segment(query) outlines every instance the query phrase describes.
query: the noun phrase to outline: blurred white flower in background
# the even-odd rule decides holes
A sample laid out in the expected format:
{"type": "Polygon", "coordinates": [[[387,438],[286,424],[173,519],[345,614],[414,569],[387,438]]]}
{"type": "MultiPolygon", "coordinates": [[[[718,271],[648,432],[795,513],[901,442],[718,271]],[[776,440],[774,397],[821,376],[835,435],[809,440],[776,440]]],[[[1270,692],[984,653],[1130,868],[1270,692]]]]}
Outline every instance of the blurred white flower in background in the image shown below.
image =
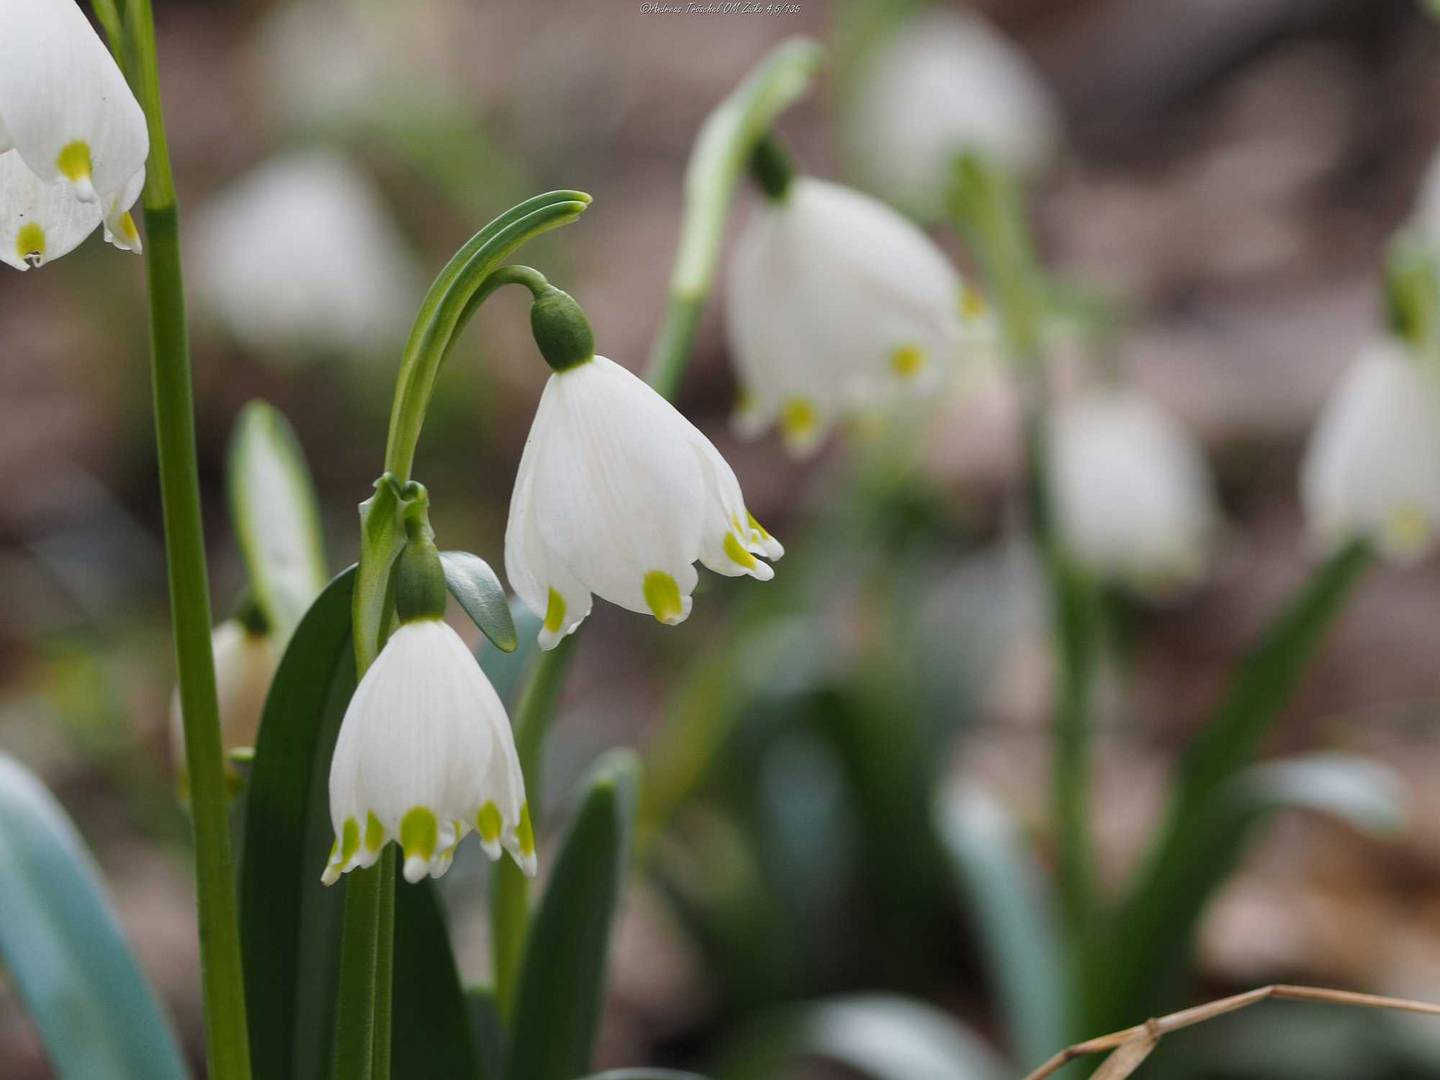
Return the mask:
{"type": "Polygon", "coordinates": [[[857,174],[864,184],[923,220],[939,218],[954,158],[963,151],[976,152],[1020,179],[1038,173],[1057,156],[1061,141],[1061,115],[1050,91],[1029,61],[1005,36],[974,12],[931,10],[912,18],[865,57],[848,105],[846,132],[857,174]]]}
{"type": "Polygon", "coordinates": [[[346,158],[332,151],[314,150],[288,154],[264,164],[203,205],[196,218],[191,266],[196,297],[203,313],[250,350],[275,361],[299,361],[315,355],[352,354],[375,355],[403,340],[421,295],[422,280],[410,248],[369,179],[346,158]]]}
{"type": "Polygon", "coordinates": [[[0,0],[0,261],[23,271],[70,252],[104,221],[106,239],[123,250],[140,251],[140,239],[129,211],[141,192],[149,143],[144,115],[119,68],[78,6],[70,0],[0,0]]]}
{"type": "Polygon", "coordinates": [[[1363,348],[1330,397],[1315,426],[1301,470],[1301,495],[1311,532],[1327,547],[1357,537],[1371,539],[1386,556],[1402,561],[1416,560],[1431,550],[1440,522],[1440,409],[1435,386],[1416,356],[1397,340],[1379,340],[1363,348]]]}
{"type": "Polygon", "coordinates": [[[780,200],[767,200],[741,233],[729,273],[726,329],[741,389],[735,424],[749,438],[776,424],[788,450],[800,456],[814,451],[836,420],[860,414],[900,392],[932,389],[952,372],[969,339],[983,340],[988,322],[977,294],[970,291],[940,249],[915,225],[879,201],[845,187],[813,178],[797,177],[780,200]]]}
{"type": "MultiPolygon", "coordinates": [[[[226,753],[234,749],[254,746],[268,693],[280,660],[280,652],[272,634],[247,626],[238,618],[225,620],[215,628],[212,635],[222,747],[226,753]]],[[[178,688],[172,695],[170,718],[172,758],[182,793],[188,794],[183,722],[178,688]]]]}
{"type": "Polygon", "coordinates": [[[459,635],[443,619],[426,617],[403,622],[393,633],[357,687],[344,715],[332,760],[329,787],[334,843],[322,880],[332,885],[344,872],[373,865],[388,840],[397,840],[404,852],[403,873],[408,882],[442,875],[450,866],[456,846],[474,828],[487,855],[496,860],[504,847],[528,876],[536,872],[536,852],[522,774],[508,716],[494,688],[459,635]]]}
{"type": "Polygon", "coordinates": [[[1194,438],[1150,399],[1133,390],[1105,388],[1088,391],[1056,409],[1051,430],[1048,466],[1057,529],[1070,555],[1094,573],[1154,596],[1194,583],[1205,570],[1208,545],[1218,520],[1211,481],[1203,454],[1194,438]]]}
{"type": "Polygon", "coordinates": [[[549,377],[523,452],[512,497],[505,541],[506,572],[512,586],[532,612],[544,619],[538,641],[547,650],[576,629],[590,611],[592,593],[629,610],[675,625],[688,617],[697,580],[695,561],[720,574],[770,580],[774,570],[755,556],[778,559],[784,549],[748,512],[735,474],[711,442],[654,389],[626,369],[601,355],[549,377]]]}

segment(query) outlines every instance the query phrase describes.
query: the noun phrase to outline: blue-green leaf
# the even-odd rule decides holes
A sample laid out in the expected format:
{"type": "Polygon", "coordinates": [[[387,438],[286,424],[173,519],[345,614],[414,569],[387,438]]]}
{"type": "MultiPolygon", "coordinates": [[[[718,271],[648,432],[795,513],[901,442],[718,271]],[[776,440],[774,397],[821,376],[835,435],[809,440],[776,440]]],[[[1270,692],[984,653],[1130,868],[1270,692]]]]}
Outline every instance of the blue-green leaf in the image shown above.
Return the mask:
{"type": "Polygon", "coordinates": [[[170,1026],[129,949],[106,896],[98,870],[66,814],[36,778],[15,761],[0,754],[0,960],[39,1030],[57,1076],[102,1077],[120,1080],[168,1080],[187,1076],[170,1026]]]}
{"type": "Polygon", "coordinates": [[[638,761],[630,751],[612,751],[600,759],[586,784],[580,807],[556,858],[551,878],[528,937],[516,995],[507,1077],[511,1080],[568,1080],[585,1074],[589,1067],[601,1007],[611,926],[628,857],[639,771],[638,761]]]}
{"type": "Polygon", "coordinates": [[[534,662],[541,652],[537,642],[542,620],[528,609],[517,597],[510,602],[512,620],[516,628],[518,644],[514,652],[504,652],[482,641],[477,648],[477,657],[482,669],[491,682],[509,712],[513,715],[534,662]]]}
{"type": "Polygon", "coordinates": [[[485,560],[471,553],[459,551],[447,551],[439,553],[448,589],[480,630],[498,648],[507,653],[515,651],[518,644],[516,628],[504,589],[495,573],[485,560]]]}
{"type": "Polygon", "coordinates": [[[252,401],[242,410],[231,437],[228,470],[231,513],[254,596],[284,642],[325,584],[328,576],[314,488],[298,439],[284,415],[263,401],[252,401]]]}

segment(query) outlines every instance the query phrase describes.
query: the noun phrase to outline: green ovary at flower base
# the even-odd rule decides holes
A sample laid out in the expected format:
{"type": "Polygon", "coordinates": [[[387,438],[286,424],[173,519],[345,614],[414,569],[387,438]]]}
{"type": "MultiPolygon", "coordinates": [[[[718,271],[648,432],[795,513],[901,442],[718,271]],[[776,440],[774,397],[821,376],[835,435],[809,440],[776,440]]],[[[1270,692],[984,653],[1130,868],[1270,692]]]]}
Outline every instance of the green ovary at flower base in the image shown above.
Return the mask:
{"type": "Polygon", "coordinates": [[[0,261],[24,271],[70,252],[103,222],[106,240],[123,250],[140,251],[140,238],[129,211],[143,189],[149,144],[145,116],[116,63],[76,4],[0,0],[0,169],[0,261]]]}
{"type": "Polygon", "coordinates": [[[407,542],[396,566],[396,599],[400,623],[360,682],[344,715],[331,765],[329,792],[335,842],[322,879],[330,885],[351,869],[374,866],[387,842],[397,840],[404,852],[403,874],[410,883],[445,873],[460,842],[473,829],[492,860],[507,849],[528,876],[535,873],[537,861],[520,766],[504,705],[458,634],[443,619],[447,593],[440,561],[422,510],[407,519],[407,542]]]}
{"type": "Polygon", "coordinates": [[[755,556],[779,559],[784,548],[750,516],[733,471],[710,441],[651,387],[619,364],[593,353],[593,341],[578,305],[560,290],[540,288],[532,315],[537,343],[554,371],[546,385],[520,462],[504,543],[507,576],[520,597],[543,622],[538,639],[548,650],[578,627],[591,610],[592,594],[667,624],[681,623],[690,614],[698,561],[719,574],[770,579],[774,570],[755,556]]]}

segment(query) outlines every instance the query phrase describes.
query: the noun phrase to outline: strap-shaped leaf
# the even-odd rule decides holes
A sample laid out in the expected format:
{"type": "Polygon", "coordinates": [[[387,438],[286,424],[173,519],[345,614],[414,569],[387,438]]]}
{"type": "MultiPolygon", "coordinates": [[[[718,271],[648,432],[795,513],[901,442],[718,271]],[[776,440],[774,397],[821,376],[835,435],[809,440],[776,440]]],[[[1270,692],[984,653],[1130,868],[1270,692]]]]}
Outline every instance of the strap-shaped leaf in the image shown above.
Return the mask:
{"type": "Polygon", "coordinates": [[[328,579],[314,487],[300,445],[290,424],[280,412],[263,401],[252,401],[241,411],[231,438],[228,465],[229,498],[234,525],[255,599],[280,634],[279,640],[286,640],[328,579]]]}
{"type": "MultiPolygon", "coordinates": [[[[302,619],[287,648],[268,697],[248,786],[240,884],[241,922],[254,1074],[275,1080],[304,1080],[328,1074],[332,1046],[339,943],[345,886],[323,887],[319,877],[333,838],[328,805],[328,769],[341,720],[356,683],[350,619],[355,575],[352,567],[331,582],[302,619]]],[[[442,911],[429,883],[401,886],[396,909],[395,1060],[407,1062],[407,1077],[480,1077],[442,911]],[[439,1071],[425,1072],[431,1061],[439,1071]]]]}
{"type": "Polygon", "coordinates": [[[707,1080],[703,1076],[694,1073],[667,1069],[645,1068],[623,1068],[590,1075],[584,1080],[707,1080]]]}
{"type": "Polygon", "coordinates": [[[448,589],[476,625],[495,646],[505,652],[514,652],[518,643],[517,632],[505,591],[493,569],[480,557],[464,551],[447,551],[439,553],[448,589]]]}
{"type": "Polygon", "coordinates": [[[119,1080],[168,1080],[187,1076],[170,1026],[125,941],[92,858],[62,808],[35,777],[14,760],[0,754],[0,961],[40,1031],[55,1074],[65,1077],[104,1077],[119,1080]]]}
{"type": "Polygon", "coordinates": [[[507,1080],[567,1080],[584,1075],[589,1067],[602,1000],[611,926],[626,865],[640,768],[634,754],[621,750],[604,755],[593,770],[576,815],[555,862],[554,871],[528,938],[517,990],[507,1080]]]}

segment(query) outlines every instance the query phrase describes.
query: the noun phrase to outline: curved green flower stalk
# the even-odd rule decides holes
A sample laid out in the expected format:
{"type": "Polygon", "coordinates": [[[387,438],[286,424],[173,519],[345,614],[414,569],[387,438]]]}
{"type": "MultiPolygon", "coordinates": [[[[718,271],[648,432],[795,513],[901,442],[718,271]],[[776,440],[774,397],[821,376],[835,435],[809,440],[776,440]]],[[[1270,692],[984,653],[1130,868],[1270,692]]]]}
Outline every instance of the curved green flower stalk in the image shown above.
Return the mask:
{"type": "MultiPolygon", "coordinates": [[[[358,675],[362,676],[375,659],[390,628],[386,615],[394,608],[388,590],[392,566],[404,543],[404,514],[409,503],[420,497],[418,487],[408,481],[435,380],[459,333],[483,301],[509,276],[494,274],[514,251],[537,235],[574,221],[590,202],[589,195],[575,191],[557,191],[533,197],[494,219],[458,251],[434,281],[422,304],[401,361],[388,433],[384,476],[377,482],[375,495],[361,505],[361,544],[352,615],[358,675]]],[[[390,1076],[390,1009],[395,863],[388,855],[371,868],[352,872],[346,895],[333,1076],[345,1079],[390,1076]]]]}
{"type": "Polygon", "coordinates": [[[806,91],[824,53],[819,45],[808,39],[795,37],[780,43],[708,117],[696,140],[686,172],[684,215],[671,278],[667,310],[651,355],[648,382],[665,397],[673,397],[690,354],[698,324],[711,288],[721,247],[728,208],[737,183],[755,151],[780,114],[806,91]]]}
{"type": "Polygon", "coordinates": [[[96,9],[146,116],[150,148],[143,199],[151,317],[151,367],[170,594],[191,799],[209,1075],[220,1080],[243,1080],[250,1075],[249,1047],[215,670],[210,638],[211,618],[197,467],[193,399],[175,191],[160,97],[154,23],[149,0],[129,0],[122,16],[113,3],[105,0],[96,9]]]}

